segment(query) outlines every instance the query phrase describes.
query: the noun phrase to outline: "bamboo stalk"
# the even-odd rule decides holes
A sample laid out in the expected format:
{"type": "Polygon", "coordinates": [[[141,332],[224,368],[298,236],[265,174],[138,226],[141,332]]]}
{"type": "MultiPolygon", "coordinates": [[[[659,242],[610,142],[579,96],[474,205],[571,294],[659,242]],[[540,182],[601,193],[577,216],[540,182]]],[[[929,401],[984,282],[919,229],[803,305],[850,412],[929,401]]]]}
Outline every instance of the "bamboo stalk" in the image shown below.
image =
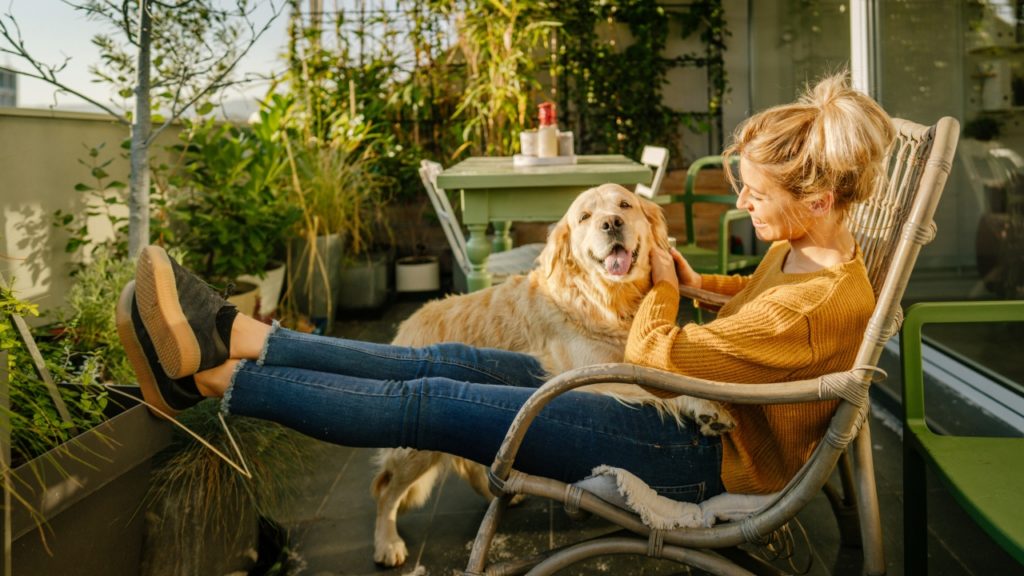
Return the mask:
{"type": "MultiPolygon", "coordinates": [[[[60,395],[51,375],[46,367],[45,363],[25,320],[18,314],[11,314],[11,321],[30,355],[37,373],[43,381],[58,412],[64,422],[69,425],[70,430],[74,435],[78,432],[63,400],[60,395]]],[[[7,285],[6,281],[0,273],[0,284],[7,285]]]]}

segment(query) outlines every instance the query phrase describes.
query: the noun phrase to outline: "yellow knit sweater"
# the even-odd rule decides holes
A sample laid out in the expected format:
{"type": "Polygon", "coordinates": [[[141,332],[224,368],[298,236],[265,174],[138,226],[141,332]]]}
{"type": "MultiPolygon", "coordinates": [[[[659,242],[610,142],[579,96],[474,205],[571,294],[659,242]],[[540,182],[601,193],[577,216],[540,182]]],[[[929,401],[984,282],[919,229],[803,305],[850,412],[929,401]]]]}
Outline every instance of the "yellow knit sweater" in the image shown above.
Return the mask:
{"type": "MultiPolygon", "coordinates": [[[[643,301],[633,322],[626,349],[626,361],[710,380],[754,384],[804,379],[851,368],[874,304],[874,298],[859,249],[854,260],[811,273],[789,274],[781,270],[791,247],[788,242],[776,242],[751,276],[702,275],[703,289],[733,296],[714,321],[701,325],[691,323],[681,327],[676,324],[680,295],[666,281],[656,285],[643,301]]],[[[837,402],[825,402],[778,405],[728,405],[738,427],[723,437],[723,483],[730,492],[763,493],[780,490],[809,456],[823,434],[837,402]]]]}

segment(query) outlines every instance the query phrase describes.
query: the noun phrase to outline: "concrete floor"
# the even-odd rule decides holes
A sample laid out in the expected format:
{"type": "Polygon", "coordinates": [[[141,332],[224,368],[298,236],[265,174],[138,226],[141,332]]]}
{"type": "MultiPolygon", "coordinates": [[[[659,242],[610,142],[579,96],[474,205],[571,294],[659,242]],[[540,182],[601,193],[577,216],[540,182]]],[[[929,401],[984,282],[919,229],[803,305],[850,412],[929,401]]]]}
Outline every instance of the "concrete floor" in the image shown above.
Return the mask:
{"type": "MultiPolygon", "coordinates": [[[[464,569],[471,543],[486,506],[484,501],[454,474],[443,481],[423,508],[400,516],[399,528],[409,547],[410,557],[405,566],[392,569],[377,567],[372,560],[372,534],[375,511],[369,488],[374,471],[370,459],[374,451],[316,444],[310,472],[303,478],[300,492],[285,512],[275,518],[290,530],[293,553],[289,574],[316,576],[339,575],[397,575],[436,576],[456,574],[464,569]]],[[[935,483],[929,483],[930,504],[928,529],[931,555],[928,569],[903,570],[902,459],[898,420],[883,407],[892,402],[876,402],[871,423],[889,574],[982,575],[1024,573],[1005,552],[992,543],[935,483]]],[[[565,543],[582,535],[595,535],[611,528],[598,518],[579,523],[569,520],[560,507],[539,499],[530,499],[508,512],[492,552],[502,559],[530,555],[565,543]]],[[[860,550],[840,547],[837,527],[826,498],[821,494],[799,515],[792,561],[780,559],[774,563],[788,571],[819,575],[861,575],[860,550]]],[[[413,301],[397,301],[372,317],[338,322],[334,334],[374,341],[389,341],[398,323],[421,304],[413,301]]],[[[703,573],[661,560],[632,557],[598,558],[562,573],[569,574],[699,574],[703,573]]]]}

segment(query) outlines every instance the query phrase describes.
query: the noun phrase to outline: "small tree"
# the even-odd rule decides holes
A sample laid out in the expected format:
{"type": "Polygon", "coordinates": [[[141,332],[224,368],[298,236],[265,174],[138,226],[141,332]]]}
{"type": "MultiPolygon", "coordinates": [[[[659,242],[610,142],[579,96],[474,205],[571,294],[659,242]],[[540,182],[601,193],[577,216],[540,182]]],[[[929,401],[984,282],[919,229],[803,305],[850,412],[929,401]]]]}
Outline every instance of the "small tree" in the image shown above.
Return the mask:
{"type": "Polygon", "coordinates": [[[92,41],[100,49],[101,63],[90,68],[97,78],[110,84],[123,101],[120,106],[115,101],[102,102],[61,81],[60,76],[70,57],[59,63],[46,63],[35,57],[23,38],[16,18],[9,12],[0,16],[0,52],[12,55],[28,65],[28,72],[0,66],[15,73],[44,81],[105,111],[130,128],[129,235],[129,254],[133,256],[149,241],[149,149],[156,137],[174,121],[190,110],[203,115],[213,110],[213,100],[227,87],[251,80],[234,78],[233,74],[238,63],[280,14],[283,4],[276,0],[266,0],[270,10],[265,21],[255,22],[255,3],[245,0],[88,0],[66,4],[113,30],[113,34],[97,34],[92,41]]]}

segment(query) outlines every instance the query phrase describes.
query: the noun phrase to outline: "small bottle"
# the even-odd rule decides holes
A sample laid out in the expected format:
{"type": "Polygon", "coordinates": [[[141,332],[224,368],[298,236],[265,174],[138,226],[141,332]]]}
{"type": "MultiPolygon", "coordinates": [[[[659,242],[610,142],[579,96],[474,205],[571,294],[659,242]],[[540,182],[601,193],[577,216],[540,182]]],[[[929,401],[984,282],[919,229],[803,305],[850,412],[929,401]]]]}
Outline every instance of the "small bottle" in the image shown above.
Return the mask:
{"type": "Polygon", "coordinates": [[[550,102],[546,102],[539,105],[539,126],[537,136],[538,145],[537,148],[537,156],[543,158],[554,157],[558,156],[558,133],[555,109],[555,104],[550,102]]]}

